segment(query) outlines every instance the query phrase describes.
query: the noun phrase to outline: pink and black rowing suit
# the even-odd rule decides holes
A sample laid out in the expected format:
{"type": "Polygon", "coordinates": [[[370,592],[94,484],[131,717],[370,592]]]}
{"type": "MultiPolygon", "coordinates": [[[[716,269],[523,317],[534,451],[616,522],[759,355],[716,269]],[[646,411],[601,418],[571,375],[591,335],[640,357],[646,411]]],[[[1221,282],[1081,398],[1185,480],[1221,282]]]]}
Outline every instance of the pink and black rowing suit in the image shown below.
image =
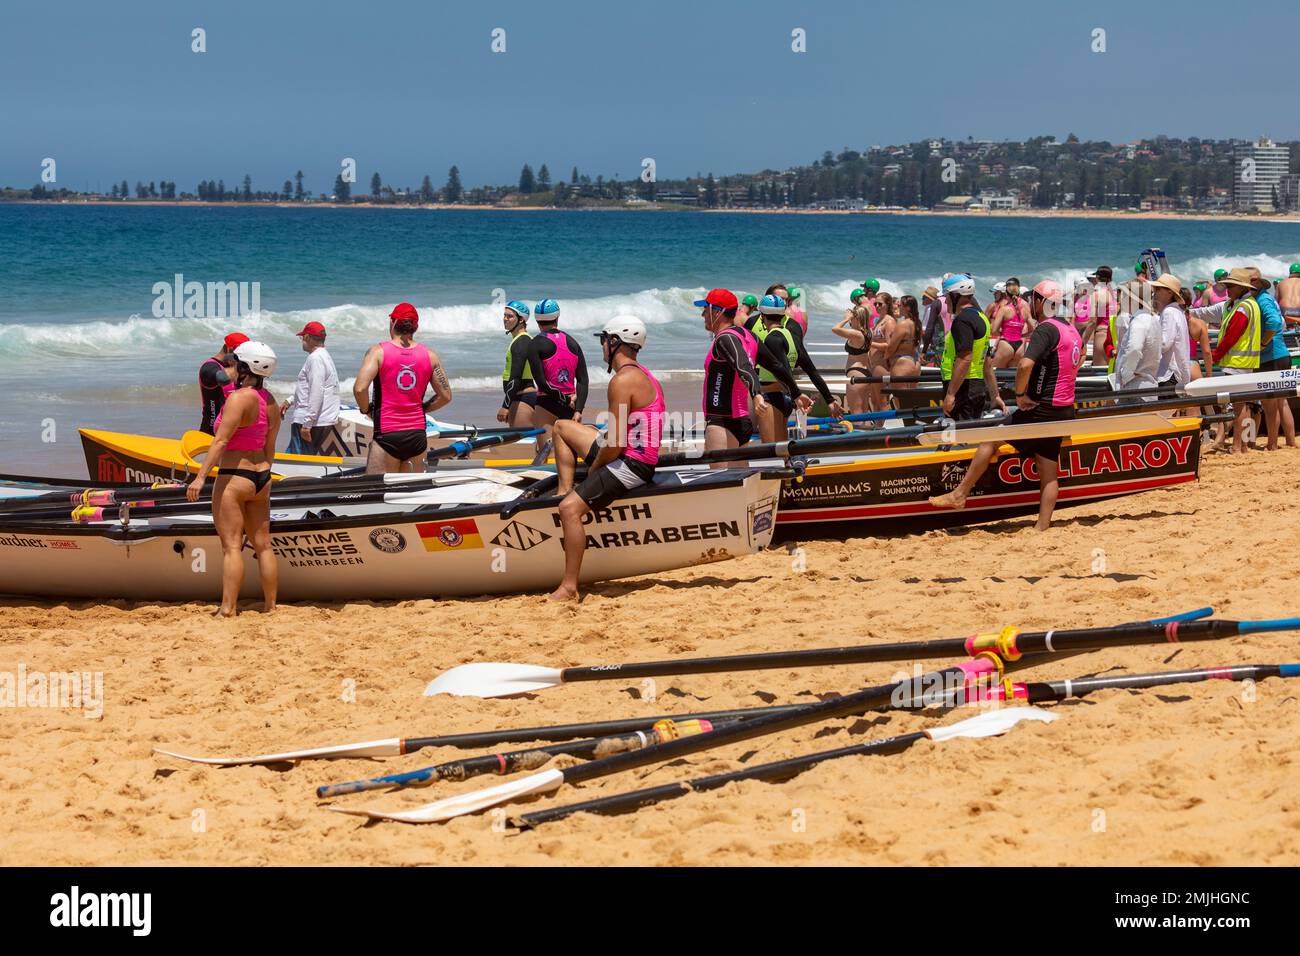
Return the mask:
{"type": "MultiPolygon", "coordinates": [[[[250,452],[264,452],[269,426],[267,407],[275,401],[265,389],[259,388],[254,390],[258,400],[258,414],[253,424],[238,426],[226,447],[225,451],[250,452]]],[[[219,469],[219,476],[245,478],[253,484],[256,492],[260,492],[271,481],[271,467],[268,461],[264,469],[219,469]]],[[[214,431],[220,427],[224,410],[224,404],[222,410],[218,412],[214,424],[214,431]]]]}
{"type": "Polygon", "coordinates": [[[528,361],[537,390],[536,405],[559,419],[572,419],[575,412],[581,412],[585,407],[588,390],[588,372],[583,352],[575,339],[562,330],[552,328],[543,330],[531,338],[528,355],[528,361]]]}
{"type": "Polygon", "coordinates": [[[428,450],[426,416],[423,408],[424,396],[432,378],[432,364],[427,347],[415,343],[407,349],[391,341],[381,342],[382,361],[372,387],[371,413],[374,425],[373,440],[391,457],[404,461],[423,456],[428,450]]]}
{"type": "Polygon", "coordinates": [[[761,366],[771,372],[793,396],[799,392],[786,361],[775,359],[768,351],[761,349],[758,341],[747,328],[732,326],[724,329],[716,335],[704,363],[703,408],[707,426],[720,426],[735,436],[739,444],[744,445],[752,438],[754,429],[750,413],[750,399],[761,391],[761,384],[756,369],[761,366]]]}
{"type": "Polygon", "coordinates": [[[219,358],[210,357],[201,364],[199,371],[199,384],[201,399],[201,422],[198,430],[210,435],[215,435],[216,422],[226,398],[236,386],[231,380],[225,370],[225,366],[219,358]]]}
{"type": "MultiPolygon", "coordinates": [[[[1039,323],[1029,337],[1024,356],[1035,363],[1031,372],[1026,392],[1027,396],[1038,404],[1030,410],[1017,409],[1010,418],[1010,424],[1068,420],[1075,418],[1075,391],[1078,361],[1082,351],[1082,340],[1078,330],[1070,323],[1051,317],[1039,323]]],[[[1059,456],[1062,437],[1008,441],[1020,452],[1055,459],[1059,456]]]]}
{"type": "Polygon", "coordinates": [[[1003,320],[1000,331],[1001,339],[1007,342],[1014,348],[1018,348],[1023,339],[1026,322],[1025,315],[1021,310],[1022,305],[1027,309],[1027,305],[1021,300],[1012,298],[1008,303],[1011,308],[1012,316],[1003,320]]]}
{"type": "MultiPolygon", "coordinates": [[[[652,482],[659,455],[665,406],[662,388],[653,374],[643,366],[635,363],[630,365],[646,376],[654,388],[655,397],[649,404],[631,409],[627,417],[627,432],[620,455],[607,465],[593,471],[574,489],[580,498],[594,511],[604,508],[628,491],[652,482]]],[[[588,455],[588,462],[593,461],[598,448],[599,441],[588,455]]]]}

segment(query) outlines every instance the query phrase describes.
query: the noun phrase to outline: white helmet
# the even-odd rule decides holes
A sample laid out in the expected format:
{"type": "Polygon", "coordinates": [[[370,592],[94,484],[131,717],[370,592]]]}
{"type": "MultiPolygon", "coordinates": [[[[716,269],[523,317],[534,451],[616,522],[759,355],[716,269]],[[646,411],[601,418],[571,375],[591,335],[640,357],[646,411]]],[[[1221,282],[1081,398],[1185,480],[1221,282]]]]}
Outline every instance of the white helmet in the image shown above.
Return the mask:
{"type": "Polygon", "coordinates": [[[626,314],[617,316],[607,321],[599,334],[603,336],[617,337],[624,344],[633,346],[639,349],[645,345],[647,337],[647,330],[644,322],[638,317],[626,314]]]}
{"type": "Polygon", "coordinates": [[[976,289],[974,279],[968,274],[946,274],[942,282],[942,291],[944,295],[953,294],[970,296],[975,294],[976,289]]]}
{"type": "Polygon", "coordinates": [[[256,341],[248,341],[238,346],[235,350],[235,355],[238,361],[247,365],[252,373],[260,377],[266,377],[273,374],[277,365],[276,355],[270,346],[264,343],[256,341]]]}

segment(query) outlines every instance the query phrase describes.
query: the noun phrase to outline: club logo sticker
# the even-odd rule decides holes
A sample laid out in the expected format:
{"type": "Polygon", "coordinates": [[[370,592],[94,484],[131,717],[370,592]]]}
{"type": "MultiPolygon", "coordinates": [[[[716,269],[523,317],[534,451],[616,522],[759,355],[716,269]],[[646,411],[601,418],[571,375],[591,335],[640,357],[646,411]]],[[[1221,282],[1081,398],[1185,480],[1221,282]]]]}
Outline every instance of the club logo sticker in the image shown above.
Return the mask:
{"type": "Polygon", "coordinates": [[[394,554],[402,552],[406,547],[406,539],[398,530],[388,527],[375,529],[369,533],[369,541],[374,548],[386,554],[394,554]]]}

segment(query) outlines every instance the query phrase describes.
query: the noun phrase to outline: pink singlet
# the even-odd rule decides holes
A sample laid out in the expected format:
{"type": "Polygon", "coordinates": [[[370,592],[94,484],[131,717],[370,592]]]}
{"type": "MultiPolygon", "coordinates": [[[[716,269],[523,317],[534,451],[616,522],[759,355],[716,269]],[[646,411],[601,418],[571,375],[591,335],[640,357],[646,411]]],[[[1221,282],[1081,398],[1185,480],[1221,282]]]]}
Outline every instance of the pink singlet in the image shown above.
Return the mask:
{"type": "Polygon", "coordinates": [[[389,341],[381,343],[382,363],[373,384],[372,413],[375,435],[410,430],[426,430],[426,419],[422,405],[425,393],[432,376],[431,362],[428,350],[424,345],[413,344],[409,349],[389,341]]]}
{"type": "Polygon", "coordinates": [[[665,412],[665,401],[661,387],[654,375],[639,363],[635,366],[643,372],[655,388],[655,398],[650,404],[633,410],[629,413],[627,423],[628,431],[623,456],[653,466],[658,463],[663,419],[665,412]]]}

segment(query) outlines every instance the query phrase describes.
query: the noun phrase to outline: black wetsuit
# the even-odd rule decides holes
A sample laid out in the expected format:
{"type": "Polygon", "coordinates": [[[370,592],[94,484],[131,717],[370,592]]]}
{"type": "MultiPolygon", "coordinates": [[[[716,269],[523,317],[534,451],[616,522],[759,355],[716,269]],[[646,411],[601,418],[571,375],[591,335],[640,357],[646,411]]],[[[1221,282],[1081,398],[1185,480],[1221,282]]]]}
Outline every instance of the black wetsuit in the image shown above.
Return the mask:
{"type": "Polygon", "coordinates": [[[224,405],[225,397],[224,386],[230,384],[231,380],[227,374],[220,358],[214,357],[205,360],[199,370],[199,383],[201,398],[201,422],[198,430],[210,435],[215,434],[215,421],[224,405]]]}
{"type": "Polygon", "coordinates": [[[577,341],[566,332],[555,329],[544,328],[529,340],[528,361],[537,390],[537,406],[549,412],[558,419],[571,419],[574,413],[583,411],[588,396],[588,370],[582,350],[577,341]],[[568,395],[548,388],[543,369],[543,362],[555,354],[558,347],[548,338],[548,333],[560,332],[567,340],[568,348],[578,359],[575,371],[575,383],[574,404],[570,405],[568,395]]]}

